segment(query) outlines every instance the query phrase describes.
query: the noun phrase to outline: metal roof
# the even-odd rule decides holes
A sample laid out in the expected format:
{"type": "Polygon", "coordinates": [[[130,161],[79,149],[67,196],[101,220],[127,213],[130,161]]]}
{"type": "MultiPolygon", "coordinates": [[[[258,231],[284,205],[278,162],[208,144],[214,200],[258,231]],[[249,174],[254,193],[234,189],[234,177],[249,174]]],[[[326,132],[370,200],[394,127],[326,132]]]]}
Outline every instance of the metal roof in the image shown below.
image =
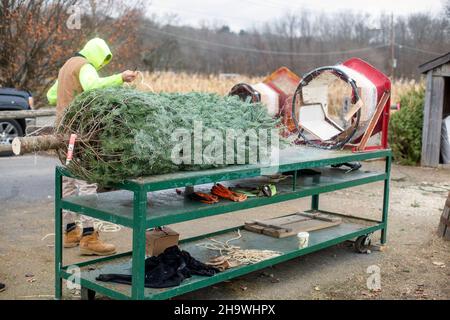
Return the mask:
{"type": "Polygon", "coordinates": [[[442,65],[447,63],[450,62],[450,52],[447,53],[441,56],[435,58],[425,63],[421,64],[418,68],[421,73],[426,73],[431,70],[442,65]]]}

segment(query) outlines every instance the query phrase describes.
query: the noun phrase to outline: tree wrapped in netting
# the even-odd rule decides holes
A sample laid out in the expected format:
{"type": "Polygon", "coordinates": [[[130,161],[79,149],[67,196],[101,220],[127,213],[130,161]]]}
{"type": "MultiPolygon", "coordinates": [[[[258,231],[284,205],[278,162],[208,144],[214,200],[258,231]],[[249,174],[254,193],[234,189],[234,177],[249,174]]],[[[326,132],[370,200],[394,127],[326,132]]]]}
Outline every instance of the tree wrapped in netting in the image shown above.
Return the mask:
{"type": "MultiPolygon", "coordinates": [[[[196,164],[185,161],[177,164],[173,159],[173,150],[178,142],[172,138],[176,130],[183,129],[192,132],[195,123],[202,122],[203,130],[212,129],[225,134],[228,129],[248,131],[248,129],[273,131],[280,123],[268,115],[264,105],[244,102],[235,97],[223,97],[215,94],[199,93],[178,94],[170,93],[146,93],[124,88],[111,88],[85,92],[78,96],[67,109],[57,128],[57,134],[66,138],[73,134],[77,134],[77,139],[73,159],[67,167],[75,177],[91,182],[95,182],[105,186],[120,182],[126,179],[185,170],[204,169],[225,165],[216,163],[196,164]]],[[[67,153],[67,146],[57,151],[61,161],[65,164],[67,153]]],[[[246,148],[252,147],[248,138],[246,148]]],[[[234,148],[240,147],[234,143],[234,148]]]]}

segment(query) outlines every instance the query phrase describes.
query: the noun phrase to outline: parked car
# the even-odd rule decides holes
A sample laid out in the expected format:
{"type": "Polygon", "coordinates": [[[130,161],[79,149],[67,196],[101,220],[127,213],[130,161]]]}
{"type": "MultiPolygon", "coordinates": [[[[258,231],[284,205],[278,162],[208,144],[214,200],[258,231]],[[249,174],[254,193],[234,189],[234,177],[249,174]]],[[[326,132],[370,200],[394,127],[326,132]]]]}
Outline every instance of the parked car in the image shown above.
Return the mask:
{"type": "MultiPolygon", "coordinates": [[[[9,88],[0,88],[0,112],[8,110],[10,111],[29,110],[33,109],[33,98],[30,92],[26,91],[9,88]]],[[[1,112],[0,114],[0,144],[11,144],[14,138],[24,136],[26,132],[27,121],[24,119],[1,119],[1,112]]]]}

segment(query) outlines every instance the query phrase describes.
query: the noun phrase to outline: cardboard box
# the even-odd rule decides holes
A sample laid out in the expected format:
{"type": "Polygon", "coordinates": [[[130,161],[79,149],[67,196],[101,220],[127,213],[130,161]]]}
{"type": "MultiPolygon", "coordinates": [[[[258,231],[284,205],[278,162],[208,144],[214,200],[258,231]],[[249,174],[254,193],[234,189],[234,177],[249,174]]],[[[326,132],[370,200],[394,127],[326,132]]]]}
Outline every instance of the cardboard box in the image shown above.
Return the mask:
{"type": "Polygon", "coordinates": [[[178,245],[179,239],[179,233],[167,227],[163,227],[162,229],[158,229],[148,230],[146,233],[146,252],[147,256],[157,256],[165,251],[164,250],[170,247],[178,245]]]}

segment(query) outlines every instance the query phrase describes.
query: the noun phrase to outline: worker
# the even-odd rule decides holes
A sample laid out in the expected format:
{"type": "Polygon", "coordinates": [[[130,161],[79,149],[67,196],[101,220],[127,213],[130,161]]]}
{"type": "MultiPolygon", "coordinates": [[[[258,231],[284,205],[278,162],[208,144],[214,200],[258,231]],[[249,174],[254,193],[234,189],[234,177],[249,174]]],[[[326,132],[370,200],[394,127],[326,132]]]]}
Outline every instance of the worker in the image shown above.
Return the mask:
{"type": "MultiPolygon", "coordinates": [[[[89,41],[81,51],[67,61],[60,70],[58,75],[58,79],[48,92],[47,95],[48,100],[51,105],[56,105],[56,115],[55,126],[58,126],[63,116],[65,110],[78,94],[87,91],[95,89],[120,86],[125,82],[131,82],[135,80],[137,72],[127,70],[122,73],[103,78],[99,76],[98,71],[109,63],[113,56],[106,42],[98,37],[89,41]]],[[[80,217],[76,214],[69,211],[64,211],[63,218],[65,228],[63,241],[65,248],[73,248],[79,246],[80,254],[85,255],[98,255],[105,256],[114,254],[116,251],[115,245],[106,243],[99,239],[98,231],[94,230],[93,219],[86,218],[82,219],[82,228],[77,225],[76,220],[80,217]]],[[[87,182],[70,178],[64,177],[63,182],[63,197],[78,195],[85,195],[96,194],[97,190],[97,184],[88,184],[87,182]]]]}

